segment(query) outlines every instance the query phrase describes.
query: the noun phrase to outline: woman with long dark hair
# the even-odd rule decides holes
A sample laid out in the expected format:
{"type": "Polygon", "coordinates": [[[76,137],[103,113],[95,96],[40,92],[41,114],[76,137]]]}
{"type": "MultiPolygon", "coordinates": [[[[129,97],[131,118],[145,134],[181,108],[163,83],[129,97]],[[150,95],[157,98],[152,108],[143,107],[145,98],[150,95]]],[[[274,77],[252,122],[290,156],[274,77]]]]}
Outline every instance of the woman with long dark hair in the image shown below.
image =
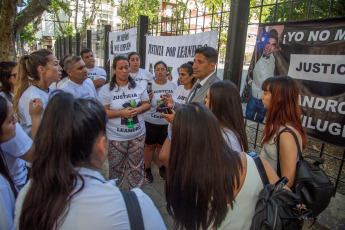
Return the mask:
{"type": "Polygon", "coordinates": [[[228,81],[215,82],[217,83],[212,84],[207,93],[207,96],[205,100],[207,106],[219,120],[223,135],[225,139],[233,150],[239,152],[248,151],[248,145],[247,138],[241,104],[240,95],[238,90],[236,86],[232,83],[228,81]]]}
{"type": "Polygon", "coordinates": [[[104,107],[109,118],[107,125],[107,133],[110,140],[108,160],[109,162],[109,179],[118,178],[117,185],[121,187],[126,171],[129,188],[141,187],[144,179],[144,144],[146,132],[143,113],[150,108],[150,104],[149,97],[147,93],[146,87],[141,84],[137,84],[129,74],[129,65],[127,57],[123,56],[116,56],[113,61],[113,68],[114,74],[109,83],[103,86],[99,93],[99,100],[104,107]]]}
{"type": "MultiPolygon", "coordinates": [[[[60,92],[53,96],[47,106],[35,140],[35,156],[32,166],[32,178],[19,194],[16,205],[15,225],[17,229],[115,229],[129,229],[130,225],[125,204],[120,191],[113,181],[105,181],[98,171],[102,166],[107,157],[108,151],[108,140],[106,132],[107,115],[103,107],[97,101],[86,99],[75,99],[71,94],[60,92]]],[[[142,211],[145,229],[165,229],[164,224],[157,210],[150,199],[139,189],[134,189],[142,211]]]]}
{"type": "MultiPolygon", "coordinates": [[[[182,64],[178,70],[179,74],[179,77],[180,85],[177,87],[173,96],[173,101],[184,105],[189,94],[191,89],[196,81],[196,78],[193,77],[193,62],[188,62],[183,64],[182,64]]],[[[158,157],[159,161],[163,163],[164,167],[160,167],[159,173],[162,178],[166,179],[165,167],[169,166],[168,165],[169,158],[171,145],[171,127],[169,123],[168,130],[168,135],[164,142],[164,143],[158,157]]]]}
{"type": "MultiPolygon", "coordinates": [[[[184,105],[177,111],[173,121],[171,150],[166,185],[166,191],[167,209],[174,219],[174,229],[239,229],[243,230],[250,228],[259,192],[263,187],[260,176],[253,159],[243,152],[239,153],[232,150],[223,138],[217,117],[204,105],[193,103],[184,105]]],[[[267,162],[262,160],[271,184],[279,179],[267,162]]]]}
{"type": "Polygon", "coordinates": [[[14,100],[14,110],[19,116],[21,125],[25,132],[30,136],[31,128],[31,118],[29,112],[30,101],[36,98],[40,98],[43,103],[43,107],[45,108],[49,100],[51,93],[55,89],[49,86],[54,82],[60,81],[62,68],[58,63],[58,61],[51,51],[42,49],[34,52],[29,55],[23,55],[19,61],[18,76],[15,87],[14,100]]]}
{"type": "Polygon", "coordinates": [[[4,61],[0,63],[0,95],[5,97],[11,104],[13,104],[14,86],[16,82],[17,72],[17,63],[12,61],[4,61]]]}
{"type": "MultiPolygon", "coordinates": [[[[0,149],[0,229],[14,229],[13,218],[14,220],[15,203],[15,199],[18,193],[12,178],[7,167],[3,154],[1,147],[0,149]]],[[[14,137],[16,133],[15,130],[15,124],[17,121],[13,113],[12,107],[7,101],[4,97],[0,96],[0,144],[8,141],[14,137]]]]}
{"type": "Polygon", "coordinates": [[[261,156],[268,161],[279,176],[286,176],[289,180],[287,186],[291,188],[294,183],[296,171],[296,163],[298,159],[298,152],[297,145],[292,134],[288,132],[283,132],[280,137],[279,156],[279,164],[278,166],[277,143],[277,137],[280,131],[287,127],[295,133],[298,138],[299,143],[302,149],[306,147],[306,135],[301,122],[301,110],[298,101],[298,87],[295,81],[290,76],[274,76],[265,80],[262,85],[262,89],[264,92],[260,97],[264,106],[267,110],[266,115],[266,120],[263,132],[261,138],[261,143],[262,149],[261,156]]]}

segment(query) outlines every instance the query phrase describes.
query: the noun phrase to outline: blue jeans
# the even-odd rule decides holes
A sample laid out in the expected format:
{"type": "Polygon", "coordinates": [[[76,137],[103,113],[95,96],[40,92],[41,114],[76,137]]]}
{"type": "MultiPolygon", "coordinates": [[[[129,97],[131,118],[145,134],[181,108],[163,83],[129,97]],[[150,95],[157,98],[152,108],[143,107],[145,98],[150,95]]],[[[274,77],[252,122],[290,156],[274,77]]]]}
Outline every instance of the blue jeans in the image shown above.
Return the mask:
{"type": "Polygon", "coordinates": [[[265,109],[261,99],[260,99],[253,97],[248,101],[246,109],[246,118],[256,121],[261,122],[264,120],[266,112],[266,109],[265,109]]]}

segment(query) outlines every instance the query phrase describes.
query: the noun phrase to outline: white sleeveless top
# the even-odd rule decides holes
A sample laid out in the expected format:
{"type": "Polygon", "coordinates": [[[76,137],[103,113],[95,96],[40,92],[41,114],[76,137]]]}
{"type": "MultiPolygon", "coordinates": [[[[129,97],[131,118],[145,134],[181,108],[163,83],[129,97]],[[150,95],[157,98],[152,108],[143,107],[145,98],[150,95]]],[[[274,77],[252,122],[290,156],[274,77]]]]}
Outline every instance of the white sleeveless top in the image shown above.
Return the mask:
{"type": "MultiPolygon", "coordinates": [[[[263,145],[262,152],[261,150],[260,156],[266,160],[272,167],[275,171],[276,173],[277,171],[277,160],[278,162],[277,155],[277,143],[274,143],[277,136],[278,135],[274,135],[271,140],[267,143],[263,145]]],[[[301,144],[300,143],[300,147],[302,147],[302,140],[300,135],[298,131],[290,126],[282,126],[279,128],[279,132],[285,128],[287,127],[293,131],[297,136],[298,139],[301,144]]],[[[297,157],[297,162],[298,160],[298,155],[297,157]]]]}
{"type": "Polygon", "coordinates": [[[237,195],[233,204],[233,210],[229,204],[228,207],[228,211],[226,216],[219,229],[234,230],[245,230],[250,229],[252,219],[254,215],[255,209],[256,204],[258,200],[258,196],[263,187],[262,181],[254,161],[253,158],[245,154],[247,159],[247,171],[244,183],[241,189],[237,195]]]}

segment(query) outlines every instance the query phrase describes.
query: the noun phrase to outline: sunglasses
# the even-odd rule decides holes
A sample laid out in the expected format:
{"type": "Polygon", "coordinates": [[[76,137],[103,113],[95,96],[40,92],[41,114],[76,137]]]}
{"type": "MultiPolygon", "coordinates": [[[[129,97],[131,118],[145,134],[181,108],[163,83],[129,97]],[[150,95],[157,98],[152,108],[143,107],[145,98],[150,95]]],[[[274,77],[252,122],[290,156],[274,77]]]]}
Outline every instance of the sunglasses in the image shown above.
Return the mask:
{"type": "Polygon", "coordinates": [[[17,73],[13,74],[11,74],[10,77],[13,76],[15,79],[17,77],[17,73]]]}

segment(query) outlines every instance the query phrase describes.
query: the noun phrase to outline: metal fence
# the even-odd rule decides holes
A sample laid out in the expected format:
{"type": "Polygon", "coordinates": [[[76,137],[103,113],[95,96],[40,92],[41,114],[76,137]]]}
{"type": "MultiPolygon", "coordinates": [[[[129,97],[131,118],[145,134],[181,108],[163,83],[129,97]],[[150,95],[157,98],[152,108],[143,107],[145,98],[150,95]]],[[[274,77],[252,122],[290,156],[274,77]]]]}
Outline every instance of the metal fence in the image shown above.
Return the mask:
{"type": "MultiPolygon", "coordinates": [[[[278,22],[286,22],[318,20],[322,20],[330,18],[343,18],[345,14],[345,10],[344,1],[328,0],[262,0],[258,1],[250,1],[250,12],[249,14],[251,18],[249,25],[258,25],[263,26],[278,22]]],[[[308,145],[303,154],[319,156],[325,160],[325,162],[322,166],[335,185],[335,190],[345,195],[345,175],[343,165],[344,167],[345,155],[345,147],[337,146],[309,137],[308,138],[308,145]]],[[[264,125],[245,119],[250,146],[256,151],[260,151],[259,141],[264,125]]]]}
{"type": "MultiPolygon", "coordinates": [[[[149,21],[144,25],[138,21],[138,23],[123,25],[119,27],[113,28],[109,26],[102,31],[92,32],[92,38],[88,35],[86,39],[87,48],[91,48],[100,57],[99,66],[104,63],[103,67],[109,72],[110,66],[106,60],[109,54],[107,36],[109,32],[120,32],[134,27],[138,27],[138,31],[145,27],[146,34],[157,36],[173,36],[193,34],[211,30],[218,29],[217,47],[219,54],[217,66],[217,75],[221,78],[226,78],[229,69],[226,65],[231,57],[229,53],[229,47],[235,47],[230,41],[229,36],[231,28],[234,27],[235,21],[231,19],[230,4],[223,4],[221,6],[201,9],[185,11],[182,16],[170,17],[157,17],[149,21]],[[87,39],[92,39],[88,42],[87,43],[87,39]]],[[[345,7],[341,5],[341,1],[332,0],[245,0],[250,4],[249,11],[249,16],[247,17],[248,27],[245,38],[235,45],[239,47],[245,47],[241,52],[239,63],[244,63],[245,65],[231,66],[236,69],[240,73],[229,79],[236,82],[239,87],[241,80],[246,74],[246,63],[250,60],[250,56],[244,55],[252,53],[256,40],[257,27],[268,25],[276,22],[285,23],[296,21],[303,21],[343,17],[345,14],[345,7]]],[[[326,161],[322,166],[333,182],[337,191],[345,194],[345,177],[343,168],[345,159],[345,148],[340,146],[336,146],[308,137],[308,144],[305,154],[310,154],[319,156],[326,161]]],[[[260,138],[263,128],[263,124],[245,119],[248,137],[249,146],[251,150],[260,151],[260,138]]],[[[145,61],[145,54],[139,43],[145,43],[145,36],[140,31],[138,37],[139,51],[145,61]]],[[[57,52],[59,56],[64,50],[63,41],[57,40],[57,52]]],[[[77,48],[79,46],[77,39],[75,43],[77,48]]],[[[72,53],[78,54],[78,48],[72,53]]]]}

